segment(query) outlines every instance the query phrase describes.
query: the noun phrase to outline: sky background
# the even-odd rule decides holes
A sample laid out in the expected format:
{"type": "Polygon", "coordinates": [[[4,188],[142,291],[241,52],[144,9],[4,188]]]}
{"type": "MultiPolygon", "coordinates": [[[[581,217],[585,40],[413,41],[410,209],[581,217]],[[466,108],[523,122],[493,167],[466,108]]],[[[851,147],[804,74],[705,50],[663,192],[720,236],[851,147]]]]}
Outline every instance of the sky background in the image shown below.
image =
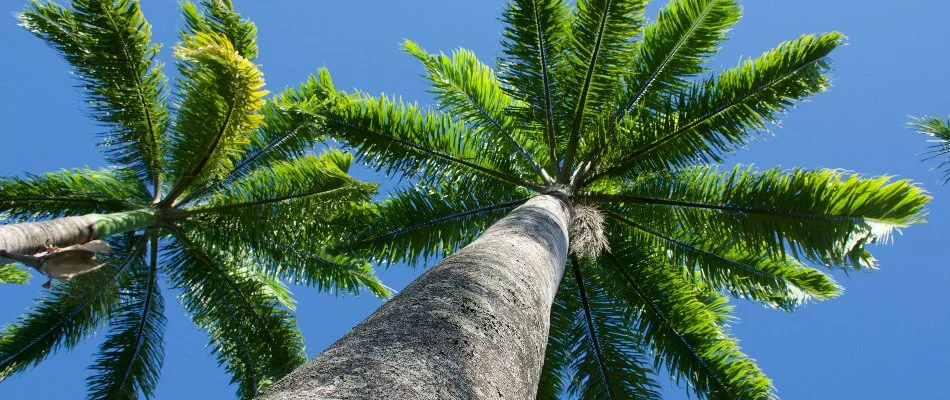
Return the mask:
{"type": "MultiPolygon", "coordinates": [[[[936,197],[929,207],[929,224],[908,228],[891,244],[872,247],[882,270],[837,277],[846,288],[843,297],[807,306],[792,314],[734,300],[739,318],[731,331],[771,378],[783,399],[917,399],[941,397],[950,378],[950,349],[945,345],[950,329],[950,274],[946,222],[950,220],[950,186],[938,186],[939,175],[917,154],[927,149],[926,139],[904,126],[911,115],[947,115],[950,111],[950,29],[945,19],[950,13],[950,2],[939,0],[872,1],[844,0],[744,1],[744,16],[710,66],[719,71],[804,33],[840,30],[848,36],[848,45],[834,51],[834,88],[791,111],[772,135],[756,141],[726,160],[726,166],[752,163],[763,169],[775,166],[832,167],[873,175],[887,174],[920,182],[936,197]]],[[[432,52],[466,47],[492,65],[500,50],[502,0],[305,1],[301,0],[259,1],[235,0],[238,10],[258,23],[261,66],[271,92],[295,85],[322,66],[329,67],[338,88],[400,95],[405,99],[429,103],[419,62],[398,50],[403,38],[410,38],[432,52]]],[[[85,166],[104,167],[94,136],[99,130],[85,115],[83,102],[66,63],[50,48],[17,25],[13,15],[26,1],[1,0],[0,37],[5,56],[0,64],[0,149],[0,175],[18,175],[85,166]]],[[[205,347],[206,337],[189,323],[171,290],[165,290],[168,319],[165,362],[157,392],[157,399],[233,399],[234,388],[205,347]]],[[[105,332],[101,332],[71,351],[55,354],[41,365],[0,383],[0,399],[83,399],[88,368],[105,332]]],[[[298,321],[306,339],[308,355],[312,358],[380,305],[372,296],[334,296],[296,287],[298,321]]],[[[144,0],[142,7],[153,28],[153,40],[164,44],[162,58],[171,73],[170,52],[182,20],[175,1],[144,0]]],[[[44,277],[35,277],[28,286],[6,285],[0,289],[0,324],[12,323],[43,291],[44,277]]],[[[378,272],[388,285],[399,290],[422,270],[397,267],[378,272]]],[[[669,399],[686,399],[686,393],[672,384],[665,391],[669,399]]],[[[378,181],[387,179],[367,171],[356,171],[361,179],[378,181]]],[[[665,1],[659,0],[648,9],[650,19],[665,1]]]]}

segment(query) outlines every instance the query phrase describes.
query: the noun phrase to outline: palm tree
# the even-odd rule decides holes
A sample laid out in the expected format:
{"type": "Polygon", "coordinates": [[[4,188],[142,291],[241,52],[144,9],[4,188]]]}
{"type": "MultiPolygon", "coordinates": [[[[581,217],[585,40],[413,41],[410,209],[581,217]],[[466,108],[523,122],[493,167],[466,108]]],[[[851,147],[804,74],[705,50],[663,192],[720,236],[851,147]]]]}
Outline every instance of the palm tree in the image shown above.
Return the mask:
{"type": "Polygon", "coordinates": [[[263,399],[318,398],[374,399],[379,398],[573,398],[596,399],[659,398],[657,374],[669,372],[702,399],[762,399],[776,396],[768,378],[727,333],[731,314],[726,295],[789,311],[809,301],[840,295],[840,285],[815,266],[844,271],[876,268],[867,245],[888,240],[893,229],[921,222],[927,194],[907,181],[864,177],[835,170],[721,168],[711,165],[748,142],[798,102],[829,87],[829,53],[844,40],[840,33],[804,35],[728,70],[708,75],[703,63],[714,53],[742,12],[734,0],[672,0],[652,23],[645,24],[643,0],[578,0],[574,9],[562,0],[513,0],[504,12],[504,53],[493,70],[466,50],[431,55],[410,41],[403,48],[424,63],[438,106],[426,109],[394,98],[336,91],[325,70],[308,102],[315,119],[377,168],[417,179],[417,188],[399,190],[381,207],[372,228],[341,248],[388,263],[417,262],[448,255],[322,354],[274,385],[263,399]]]}
{"type": "Polygon", "coordinates": [[[945,184],[950,182],[950,117],[945,121],[937,117],[928,117],[916,119],[909,125],[920,133],[929,136],[933,138],[930,152],[925,152],[929,156],[925,159],[939,158],[944,157],[935,168],[944,170],[941,183],[945,184]]]}
{"type": "MultiPolygon", "coordinates": [[[[155,60],[159,47],[150,41],[150,28],[135,0],[74,0],[69,7],[34,0],[19,17],[22,25],[57,49],[73,67],[90,106],[90,114],[104,129],[101,140],[107,162],[117,166],[98,170],[79,169],[0,179],[0,211],[10,224],[0,227],[0,248],[5,256],[42,269],[72,249],[38,254],[47,240],[57,247],[104,239],[112,249],[74,278],[57,285],[28,312],[0,333],[0,380],[37,364],[59,349],[69,349],[104,326],[110,327],[88,377],[89,399],[152,397],[163,359],[164,301],[158,283],[159,274],[174,288],[193,322],[208,333],[210,350],[231,375],[240,398],[250,398],[306,360],[303,343],[292,314],[293,300],[282,279],[324,290],[357,292],[363,287],[380,296],[387,294],[367,262],[321,251],[351,219],[350,215],[375,192],[375,185],[359,182],[346,174],[353,156],[336,151],[307,156],[317,139],[315,126],[297,110],[302,94],[292,90],[266,101],[262,74],[253,62],[257,52],[256,27],[235,12],[229,0],[184,3],[185,28],[174,54],[179,75],[170,103],[161,64],[155,60]]],[[[5,266],[0,279],[22,280],[22,273],[5,266]]]]}

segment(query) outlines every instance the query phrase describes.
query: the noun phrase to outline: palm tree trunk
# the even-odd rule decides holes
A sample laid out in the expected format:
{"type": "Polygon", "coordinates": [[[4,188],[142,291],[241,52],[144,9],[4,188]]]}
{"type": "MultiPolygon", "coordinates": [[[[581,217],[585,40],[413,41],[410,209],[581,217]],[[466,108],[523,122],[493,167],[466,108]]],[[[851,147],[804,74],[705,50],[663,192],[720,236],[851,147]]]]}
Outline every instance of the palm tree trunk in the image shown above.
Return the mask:
{"type": "MultiPolygon", "coordinates": [[[[156,213],[149,209],[138,210],[106,214],[91,214],[53,219],[46,221],[21,223],[17,224],[0,225],[0,250],[14,255],[31,255],[44,251],[44,245],[48,239],[50,244],[59,247],[64,247],[72,245],[86,243],[92,240],[153,225],[156,220],[156,213]]],[[[8,258],[0,257],[0,263],[9,263],[15,261],[8,258]]]]}
{"type": "Polygon", "coordinates": [[[571,216],[571,206],[565,195],[559,193],[536,196],[491,226],[474,242],[434,266],[324,352],[277,383],[261,399],[534,399],[545,353],[551,306],[563,274],[568,252],[568,226],[571,216]]]}

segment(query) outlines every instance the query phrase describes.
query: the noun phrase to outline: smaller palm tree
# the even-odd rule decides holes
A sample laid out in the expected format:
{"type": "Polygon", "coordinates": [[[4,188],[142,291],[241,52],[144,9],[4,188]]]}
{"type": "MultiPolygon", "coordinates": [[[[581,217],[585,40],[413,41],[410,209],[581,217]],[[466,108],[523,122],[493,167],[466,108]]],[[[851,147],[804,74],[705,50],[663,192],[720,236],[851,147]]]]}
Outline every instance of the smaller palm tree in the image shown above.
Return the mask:
{"type": "Polygon", "coordinates": [[[930,151],[923,153],[928,155],[925,159],[943,158],[934,169],[943,169],[943,176],[940,182],[944,184],[950,182],[950,116],[948,116],[946,122],[937,117],[929,117],[914,119],[916,120],[909,125],[918,131],[918,132],[933,138],[930,151]]]}
{"type": "MultiPolygon", "coordinates": [[[[253,61],[257,53],[255,26],[235,12],[229,0],[206,0],[200,5],[183,3],[186,28],[174,53],[180,77],[169,105],[162,67],[155,60],[159,47],[150,42],[150,28],[135,0],[74,0],[69,7],[34,0],[19,17],[22,25],[57,49],[73,67],[86,94],[92,117],[106,129],[101,139],[107,162],[118,166],[99,170],[79,169],[0,179],[0,216],[12,224],[0,226],[0,248],[8,257],[37,266],[53,254],[34,255],[48,241],[59,247],[101,239],[111,244],[112,254],[100,254],[94,270],[57,285],[28,312],[0,333],[0,380],[34,366],[59,349],[73,347],[106,324],[110,327],[88,378],[89,398],[152,398],[163,359],[164,301],[158,283],[160,273],[175,290],[194,323],[209,334],[211,352],[230,374],[241,398],[250,398],[306,360],[303,343],[292,314],[293,301],[281,278],[321,289],[357,292],[363,287],[382,297],[388,294],[365,261],[320,252],[352,218],[348,215],[375,192],[375,185],[359,182],[346,174],[353,157],[336,151],[306,156],[315,143],[315,126],[294,111],[302,98],[295,90],[266,101],[263,76],[253,61]]],[[[11,265],[0,266],[0,282],[24,281],[27,273],[11,265]]]]}

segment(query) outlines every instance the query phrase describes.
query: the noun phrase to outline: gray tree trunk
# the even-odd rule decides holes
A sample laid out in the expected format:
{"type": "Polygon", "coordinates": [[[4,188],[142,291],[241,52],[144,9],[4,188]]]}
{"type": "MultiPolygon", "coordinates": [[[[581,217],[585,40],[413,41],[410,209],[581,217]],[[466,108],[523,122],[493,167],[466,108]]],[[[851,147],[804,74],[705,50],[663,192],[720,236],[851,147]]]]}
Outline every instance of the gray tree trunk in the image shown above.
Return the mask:
{"type": "Polygon", "coordinates": [[[563,273],[568,253],[568,225],[571,218],[571,206],[565,196],[558,194],[536,196],[494,224],[472,243],[434,266],[324,352],[275,384],[261,399],[534,399],[544,358],[551,307],[563,273]]]}
{"type": "MultiPolygon", "coordinates": [[[[45,250],[44,245],[48,239],[51,245],[58,247],[66,247],[71,245],[87,243],[92,240],[105,237],[114,234],[142,228],[153,224],[156,218],[155,212],[151,210],[135,210],[108,214],[95,214],[58,218],[46,221],[0,225],[0,249],[9,253],[23,255],[33,255],[45,250]]],[[[5,257],[0,257],[0,265],[16,261],[5,257]]]]}

